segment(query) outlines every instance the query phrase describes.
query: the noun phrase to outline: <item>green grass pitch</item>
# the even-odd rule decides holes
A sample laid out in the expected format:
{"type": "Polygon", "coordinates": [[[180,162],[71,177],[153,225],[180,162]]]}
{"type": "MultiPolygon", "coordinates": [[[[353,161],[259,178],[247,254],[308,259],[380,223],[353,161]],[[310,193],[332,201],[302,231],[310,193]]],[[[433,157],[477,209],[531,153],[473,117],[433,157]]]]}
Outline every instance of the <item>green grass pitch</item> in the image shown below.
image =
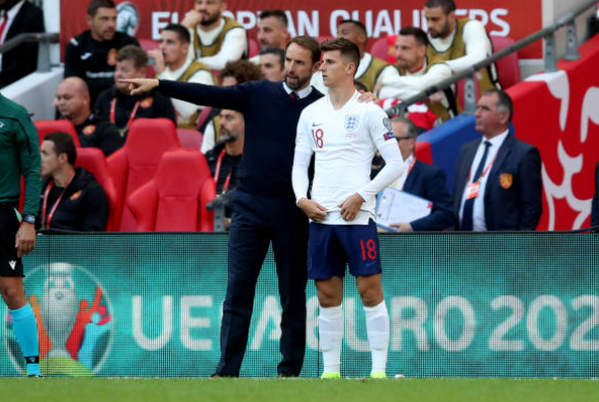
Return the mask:
{"type": "Polygon", "coordinates": [[[275,379],[109,379],[87,378],[0,378],[0,400],[4,402],[27,402],[31,401],[58,402],[117,402],[121,401],[132,402],[158,401],[165,402],[211,401],[226,402],[258,401],[307,402],[317,401],[336,402],[358,401],[363,402],[403,401],[426,402],[431,401],[440,402],[504,402],[599,401],[599,381],[592,380],[510,379],[458,379],[450,378],[365,380],[275,379]]]}

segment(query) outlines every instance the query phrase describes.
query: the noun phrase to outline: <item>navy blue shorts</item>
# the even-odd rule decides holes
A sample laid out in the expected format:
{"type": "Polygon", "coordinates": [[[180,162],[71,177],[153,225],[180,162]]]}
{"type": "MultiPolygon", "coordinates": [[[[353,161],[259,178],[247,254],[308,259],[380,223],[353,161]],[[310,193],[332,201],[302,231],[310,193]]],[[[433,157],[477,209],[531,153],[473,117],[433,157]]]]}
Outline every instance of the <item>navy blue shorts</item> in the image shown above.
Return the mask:
{"type": "Polygon", "coordinates": [[[15,208],[11,205],[1,204],[0,207],[0,277],[23,277],[23,267],[21,259],[17,255],[17,250],[15,247],[15,237],[20,225],[15,208]]]}
{"type": "Polygon", "coordinates": [[[329,279],[334,276],[344,277],[346,265],[349,265],[350,273],[354,276],[366,276],[382,273],[378,237],[375,223],[371,219],[368,225],[329,225],[312,222],[310,226],[309,243],[309,262],[308,275],[309,279],[324,280],[329,279]]]}

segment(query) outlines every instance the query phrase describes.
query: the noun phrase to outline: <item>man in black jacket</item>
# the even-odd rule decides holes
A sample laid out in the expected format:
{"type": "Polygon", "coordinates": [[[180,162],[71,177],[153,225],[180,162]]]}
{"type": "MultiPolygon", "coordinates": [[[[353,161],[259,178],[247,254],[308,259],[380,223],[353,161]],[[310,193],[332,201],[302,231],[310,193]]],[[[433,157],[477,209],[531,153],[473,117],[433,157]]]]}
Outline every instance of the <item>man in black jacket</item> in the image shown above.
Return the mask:
{"type": "MultiPolygon", "coordinates": [[[[42,33],[45,31],[42,11],[36,6],[28,1],[18,0],[0,0],[0,39],[0,44],[4,44],[11,39],[23,33],[42,33]]],[[[6,86],[35,71],[37,67],[38,55],[38,43],[34,42],[29,42],[21,45],[1,55],[0,56],[0,87],[6,86]]]]}
{"type": "Polygon", "coordinates": [[[42,173],[46,176],[42,186],[41,204],[39,217],[42,228],[47,229],[58,229],[76,231],[104,231],[106,226],[108,213],[108,201],[105,193],[92,174],[83,169],[74,167],[77,155],[75,146],[71,136],[65,133],[55,132],[45,136],[41,146],[42,173]]]}
{"type": "Polygon", "coordinates": [[[88,85],[93,106],[99,93],[113,84],[117,52],[123,47],[131,44],[139,46],[138,40],[126,34],[116,31],[117,10],[115,4],[112,0],[93,0],[88,4],[87,21],[90,29],[72,38],[66,47],[65,54],[65,72],[64,77],[77,76],[85,80],[88,85]]]}

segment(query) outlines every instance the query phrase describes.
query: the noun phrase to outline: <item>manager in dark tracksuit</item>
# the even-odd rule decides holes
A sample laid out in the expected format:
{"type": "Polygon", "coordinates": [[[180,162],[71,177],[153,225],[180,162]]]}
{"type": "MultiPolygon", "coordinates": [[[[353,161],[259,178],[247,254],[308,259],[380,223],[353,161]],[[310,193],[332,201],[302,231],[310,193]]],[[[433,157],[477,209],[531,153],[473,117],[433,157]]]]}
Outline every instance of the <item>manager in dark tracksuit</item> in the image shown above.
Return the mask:
{"type": "Polygon", "coordinates": [[[318,42],[311,37],[299,36],[291,41],[286,50],[286,77],[284,82],[277,83],[264,80],[226,87],[208,86],[197,84],[142,79],[128,81],[138,88],[135,93],[141,93],[156,87],[163,95],[198,104],[239,111],[244,114],[246,129],[243,156],[238,174],[240,182],[231,199],[233,214],[228,247],[228,282],[221,329],[221,357],[214,376],[238,376],[247,344],[257,279],[269,246],[272,242],[279,284],[279,292],[283,311],[282,316],[280,350],[283,358],[278,367],[279,376],[299,376],[305,354],[306,309],[305,290],[307,279],[307,255],[308,221],[304,214],[296,207],[291,178],[297,123],[302,109],[323,96],[310,86],[311,75],[318,69],[320,54],[318,42]]]}

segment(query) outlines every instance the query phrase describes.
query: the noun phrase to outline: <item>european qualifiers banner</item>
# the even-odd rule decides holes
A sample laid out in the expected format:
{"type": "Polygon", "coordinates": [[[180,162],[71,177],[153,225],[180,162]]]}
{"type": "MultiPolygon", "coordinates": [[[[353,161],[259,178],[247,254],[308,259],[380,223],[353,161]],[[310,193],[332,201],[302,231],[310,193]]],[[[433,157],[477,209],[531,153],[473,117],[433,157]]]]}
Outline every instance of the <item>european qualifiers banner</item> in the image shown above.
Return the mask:
{"type": "MultiPolygon", "coordinates": [[[[388,375],[402,374],[408,377],[448,376],[537,377],[599,377],[599,236],[594,234],[541,232],[537,233],[442,233],[381,236],[384,292],[391,318],[391,333],[388,375]]],[[[205,377],[214,372],[220,354],[219,337],[221,314],[227,279],[226,258],[227,234],[151,234],[120,234],[39,236],[36,251],[26,258],[25,288],[40,324],[42,367],[46,374],[60,376],[157,377],[205,377]]],[[[247,377],[276,376],[280,317],[274,261],[269,251],[258,285],[246,358],[240,374],[247,377]]],[[[344,303],[345,335],[342,356],[342,376],[363,378],[370,373],[370,357],[361,302],[352,277],[347,277],[344,303]]],[[[306,360],[301,376],[316,377],[322,371],[317,326],[318,305],[314,283],[308,282],[308,321],[306,360]]],[[[6,307],[2,306],[0,332],[0,376],[23,376],[23,366],[6,307]]]]}

